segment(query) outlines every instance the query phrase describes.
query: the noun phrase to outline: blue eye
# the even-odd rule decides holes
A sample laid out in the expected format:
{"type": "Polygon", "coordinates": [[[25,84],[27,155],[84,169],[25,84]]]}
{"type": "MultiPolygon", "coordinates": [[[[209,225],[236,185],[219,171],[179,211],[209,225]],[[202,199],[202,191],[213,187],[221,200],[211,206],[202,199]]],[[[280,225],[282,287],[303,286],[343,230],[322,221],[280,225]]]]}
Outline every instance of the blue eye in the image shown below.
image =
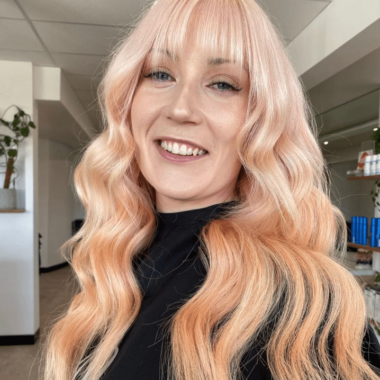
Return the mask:
{"type": "Polygon", "coordinates": [[[163,79],[162,76],[163,75],[164,76],[166,75],[170,77],[170,75],[164,71],[155,71],[149,74],[144,76],[146,78],[156,77],[157,80],[161,80],[159,78],[163,79]],[[162,75],[160,75],[161,73],[162,75]]]}
{"type": "MultiPolygon", "coordinates": [[[[213,81],[210,85],[210,86],[219,85],[227,86],[228,87],[220,88],[220,87],[217,89],[223,92],[227,91],[237,91],[235,92],[241,91],[241,88],[239,89],[232,85],[226,82],[222,81],[213,81]]],[[[167,79],[165,76],[171,77],[168,73],[164,71],[158,70],[159,71],[154,71],[149,74],[143,76],[146,78],[154,78],[159,81],[165,81],[165,77],[167,79]]]]}
{"type": "Polygon", "coordinates": [[[210,84],[212,85],[225,85],[229,87],[227,88],[218,88],[219,90],[224,91],[239,91],[242,89],[238,89],[234,86],[226,82],[222,81],[215,81],[210,84]]]}

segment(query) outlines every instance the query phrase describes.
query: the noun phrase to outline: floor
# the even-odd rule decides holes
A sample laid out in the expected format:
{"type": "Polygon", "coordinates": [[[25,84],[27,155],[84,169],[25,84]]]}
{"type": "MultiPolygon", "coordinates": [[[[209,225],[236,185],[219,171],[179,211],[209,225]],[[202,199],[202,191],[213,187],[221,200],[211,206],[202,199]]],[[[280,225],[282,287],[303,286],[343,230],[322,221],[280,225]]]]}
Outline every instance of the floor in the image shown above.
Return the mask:
{"type": "Polygon", "coordinates": [[[71,268],[69,265],[54,271],[40,274],[40,336],[34,345],[8,346],[0,346],[0,380],[38,380],[42,378],[39,373],[41,354],[47,327],[51,324],[53,319],[58,317],[68,306],[72,297],[76,294],[77,290],[71,268]]]}

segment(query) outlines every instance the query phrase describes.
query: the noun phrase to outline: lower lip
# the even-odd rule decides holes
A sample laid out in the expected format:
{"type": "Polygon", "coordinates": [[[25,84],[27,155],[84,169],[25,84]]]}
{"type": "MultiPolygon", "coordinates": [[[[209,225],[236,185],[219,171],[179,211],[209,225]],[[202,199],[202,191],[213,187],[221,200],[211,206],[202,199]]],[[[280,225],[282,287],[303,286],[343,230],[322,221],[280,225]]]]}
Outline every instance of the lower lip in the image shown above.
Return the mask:
{"type": "Polygon", "coordinates": [[[172,154],[164,149],[156,142],[154,142],[154,146],[155,145],[158,152],[162,157],[170,161],[179,163],[184,162],[198,161],[208,156],[209,156],[209,152],[203,155],[192,156],[194,155],[189,156],[172,154]]]}

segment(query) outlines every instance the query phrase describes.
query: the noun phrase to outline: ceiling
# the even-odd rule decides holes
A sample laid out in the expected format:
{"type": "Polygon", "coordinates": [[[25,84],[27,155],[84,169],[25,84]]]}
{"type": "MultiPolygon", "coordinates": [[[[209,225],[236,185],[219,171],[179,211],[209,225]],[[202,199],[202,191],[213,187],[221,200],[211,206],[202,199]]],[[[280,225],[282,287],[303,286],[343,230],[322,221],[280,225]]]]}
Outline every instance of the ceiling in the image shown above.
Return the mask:
{"type": "MultiPolygon", "coordinates": [[[[110,53],[116,44],[125,34],[128,28],[152,1],[146,0],[94,0],[90,1],[66,0],[0,0],[0,60],[32,61],[36,66],[60,67],[96,128],[101,129],[96,100],[96,90],[110,53]]],[[[380,49],[379,49],[316,86],[307,91],[317,118],[321,135],[378,117],[379,99],[376,91],[379,87],[380,77],[380,49]]],[[[332,0],[257,0],[269,16],[282,35],[287,44],[297,37],[313,20],[331,4],[332,0]]],[[[336,149],[341,142],[333,141],[331,147],[336,149]]],[[[49,134],[54,139],[54,131],[49,134]]],[[[356,138],[353,143],[360,143],[356,138]]]]}

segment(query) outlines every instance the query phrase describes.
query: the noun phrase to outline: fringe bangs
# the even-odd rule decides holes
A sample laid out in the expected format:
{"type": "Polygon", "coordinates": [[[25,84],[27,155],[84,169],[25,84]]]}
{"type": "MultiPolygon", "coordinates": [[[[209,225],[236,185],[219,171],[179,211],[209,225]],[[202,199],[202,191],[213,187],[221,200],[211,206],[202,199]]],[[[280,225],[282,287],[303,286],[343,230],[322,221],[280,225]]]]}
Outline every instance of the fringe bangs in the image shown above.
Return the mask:
{"type": "Polygon", "coordinates": [[[218,0],[208,0],[206,1],[194,0],[185,2],[172,2],[162,1],[157,3],[155,7],[161,7],[167,11],[161,21],[152,48],[152,58],[153,62],[157,59],[160,51],[170,51],[175,58],[181,56],[182,50],[189,38],[194,38],[201,53],[211,58],[220,58],[220,53],[226,59],[248,68],[247,63],[247,49],[243,26],[246,22],[241,11],[240,5],[238,1],[218,0]]]}

